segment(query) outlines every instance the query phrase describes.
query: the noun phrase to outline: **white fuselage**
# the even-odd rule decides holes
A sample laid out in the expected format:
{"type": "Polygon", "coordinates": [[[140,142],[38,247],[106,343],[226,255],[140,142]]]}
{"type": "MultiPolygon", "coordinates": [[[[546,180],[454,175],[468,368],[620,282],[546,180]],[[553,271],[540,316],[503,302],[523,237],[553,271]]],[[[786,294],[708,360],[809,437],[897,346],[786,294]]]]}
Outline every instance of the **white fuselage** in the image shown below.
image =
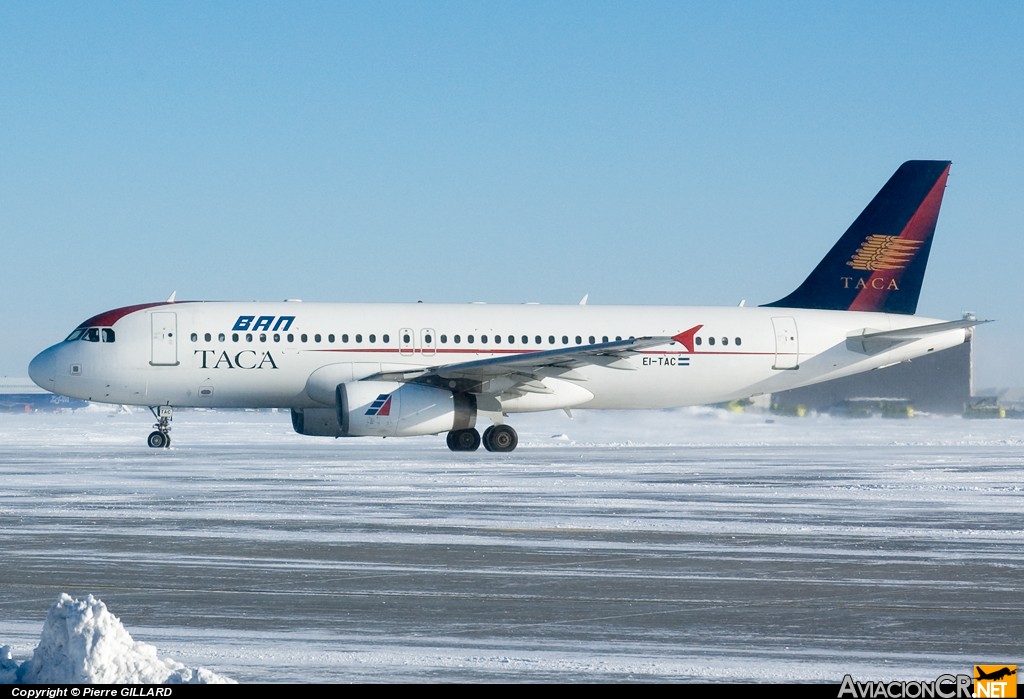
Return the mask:
{"type": "Polygon", "coordinates": [[[64,341],[42,352],[31,365],[33,379],[55,393],[105,403],[159,406],[312,408],[332,405],[334,385],[392,372],[639,337],[672,336],[699,325],[690,348],[674,341],[609,362],[550,372],[544,391],[503,397],[500,382],[481,391],[496,397],[490,411],[510,413],[559,408],[660,408],[720,402],[793,388],[893,364],[965,342],[971,332],[961,327],[942,331],[870,354],[851,348],[848,337],[943,322],[909,315],[760,307],[572,306],[535,305],[341,304],[290,302],[179,302],[147,306],[115,318],[108,333],[64,341]]]}

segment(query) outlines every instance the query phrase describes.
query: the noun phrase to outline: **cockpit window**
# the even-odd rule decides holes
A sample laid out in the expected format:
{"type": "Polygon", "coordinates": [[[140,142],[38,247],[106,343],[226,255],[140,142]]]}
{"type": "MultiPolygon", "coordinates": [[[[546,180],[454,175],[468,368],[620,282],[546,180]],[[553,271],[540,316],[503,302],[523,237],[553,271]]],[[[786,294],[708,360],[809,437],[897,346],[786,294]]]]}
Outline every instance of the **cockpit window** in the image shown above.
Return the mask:
{"type": "Polygon", "coordinates": [[[92,327],[90,328],[77,328],[67,337],[65,341],[75,341],[80,340],[90,342],[96,342],[113,343],[115,340],[115,333],[112,328],[104,328],[92,327]]]}

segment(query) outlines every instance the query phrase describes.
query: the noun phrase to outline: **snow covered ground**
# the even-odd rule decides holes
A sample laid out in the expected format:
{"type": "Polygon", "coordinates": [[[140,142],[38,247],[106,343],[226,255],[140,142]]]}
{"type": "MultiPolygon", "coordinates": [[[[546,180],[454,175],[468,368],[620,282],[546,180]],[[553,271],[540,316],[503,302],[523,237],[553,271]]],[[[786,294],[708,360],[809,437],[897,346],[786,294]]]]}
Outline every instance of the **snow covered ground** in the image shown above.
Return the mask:
{"type": "Polygon", "coordinates": [[[913,420],[789,418],[708,410],[550,414],[514,417],[521,445],[513,454],[452,454],[441,438],[332,440],[295,435],[286,413],[178,412],[169,451],[144,446],[152,420],[146,411],[115,415],[103,408],[69,414],[0,415],[0,635],[18,663],[32,658],[48,611],[63,593],[102,601],[137,641],[153,645],[160,656],[243,682],[538,681],[840,681],[845,672],[862,679],[933,679],[941,673],[966,673],[974,663],[1024,662],[1024,421],[918,417],[913,420]]]}

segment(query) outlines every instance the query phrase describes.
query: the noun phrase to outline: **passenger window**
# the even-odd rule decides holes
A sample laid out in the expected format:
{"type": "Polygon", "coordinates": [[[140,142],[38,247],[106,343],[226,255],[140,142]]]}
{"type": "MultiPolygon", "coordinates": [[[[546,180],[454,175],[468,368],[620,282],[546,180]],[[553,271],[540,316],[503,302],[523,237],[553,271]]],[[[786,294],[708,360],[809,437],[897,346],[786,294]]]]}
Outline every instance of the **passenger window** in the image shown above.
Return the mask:
{"type": "Polygon", "coordinates": [[[583,344],[581,336],[576,336],[575,339],[575,343],[578,345],[583,344]]]}
{"type": "Polygon", "coordinates": [[[433,341],[432,335],[428,333],[424,337],[424,343],[428,345],[432,343],[433,341]]]}
{"type": "Polygon", "coordinates": [[[496,344],[500,344],[501,340],[501,336],[499,335],[495,335],[494,338],[494,343],[496,344]]]}
{"type": "Polygon", "coordinates": [[[556,341],[555,336],[551,335],[548,339],[549,344],[554,345],[556,341]]]}
{"type": "Polygon", "coordinates": [[[261,343],[265,343],[267,341],[267,337],[266,333],[260,333],[259,338],[259,339],[261,343]]]}
{"type": "Polygon", "coordinates": [[[273,336],[273,340],[275,343],[280,342],[280,334],[276,333],[274,333],[273,336]]]}
{"type": "Polygon", "coordinates": [[[238,342],[239,340],[239,334],[237,333],[233,333],[232,336],[232,341],[234,342],[238,342]]]}
{"type": "Polygon", "coordinates": [[[513,335],[509,335],[508,338],[508,343],[510,344],[514,344],[515,340],[515,338],[513,335]]]}
{"type": "Polygon", "coordinates": [[[322,337],[319,333],[314,335],[314,342],[316,343],[320,343],[322,338],[322,337]]]}
{"type": "Polygon", "coordinates": [[[588,341],[589,339],[589,344],[595,344],[596,342],[595,337],[593,336],[589,336],[588,341]]]}
{"type": "Polygon", "coordinates": [[[736,337],[734,341],[735,343],[735,345],[739,346],[743,343],[742,342],[740,337],[736,337]]]}
{"type": "Polygon", "coordinates": [[[407,334],[409,333],[403,334],[403,343],[407,344],[411,342],[411,338],[409,334],[407,334]]]}
{"type": "Polygon", "coordinates": [[[468,335],[467,338],[467,343],[472,344],[474,343],[474,335],[468,335]]]}
{"type": "Polygon", "coordinates": [[[457,334],[455,335],[454,336],[454,343],[456,344],[460,344],[461,342],[461,336],[457,334]]]}
{"type": "Polygon", "coordinates": [[[722,344],[723,346],[727,346],[728,344],[728,337],[723,337],[722,340],[722,344]]]}
{"type": "Polygon", "coordinates": [[[192,342],[196,342],[198,341],[198,337],[197,333],[192,333],[190,337],[190,338],[192,342]]]}
{"type": "Polygon", "coordinates": [[[702,341],[702,337],[699,337],[699,336],[695,338],[695,345],[698,346],[702,345],[703,339],[702,341]]]}
{"type": "Polygon", "coordinates": [[[348,343],[349,341],[349,336],[346,332],[345,334],[342,334],[342,342],[344,343],[348,343]]]}
{"type": "Polygon", "coordinates": [[[536,337],[535,335],[535,344],[539,344],[538,345],[542,343],[542,339],[541,336],[537,335],[536,337]]]}
{"type": "Polygon", "coordinates": [[[218,336],[218,341],[222,343],[225,342],[226,337],[224,333],[220,333],[218,336]]]}
{"type": "Polygon", "coordinates": [[[375,343],[376,341],[376,335],[374,334],[370,334],[368,338],[369,342],[371,343],[375,343]]]}
{"type": "Polygon", "coordinates": [[[301,335],[300,339],[302,343],[306,343],[308,340],[308,335],[304,333],[301,335]]]}
{"type": "Polygon", "coordinates": [[[609,340],[608,336],[602,336],[602,342],[606,343],[610,341],[609,340]]]}
{"type": "Polygon", "coordinates": [[[250,344],[253,340],[253,334],[251,333],[247,333],[245,337],[246,337],[246,342],[250,342],[250,344]]]}
{"type": "Polygon", "coordinates": [[[289,343],[293,343],[294,341],[294,334],[290,333],[287,336],[287,340],[289,343]]]}
{"type": "Polygon", "coordinates": [[[440,337],[440,342],[443,344],[447,344],[448,340],[447,335],[443,333],[440,337]]]}
{"type": "Polygon", "coordinates": [[[357,334],[356,333],[355,338],[356,343],[362,343],[362,340],[363,338],[361,334],[357,334]]]}
{"type": "Polygon", "coordinates": [[[389,343],[390,342],[390,338],[389,334],[384,334],[382,337],[382,341],[385,343],[389,343]]]}
{"type": "Polygon", "coordinates": [[[708,344],[712,346],[715,345],[715,338],[713,337],[709,337],[708,342],[708,344]]]}
{"type": "Polygon", "coordinates": [[[481,343],[483,344],[487,344],[488,340],[488,336],[486,335],[482,335],[481,338],[481,343]]]}
{"type": "MultiPolygon", "coordinates": [[[[329,334],[328,337],[328,342],[333,343],[335,342],[335,335],[333,334],[329,334]]],[[[275,335],[275,339],[276,341],[276,337],[275,335]]]]}

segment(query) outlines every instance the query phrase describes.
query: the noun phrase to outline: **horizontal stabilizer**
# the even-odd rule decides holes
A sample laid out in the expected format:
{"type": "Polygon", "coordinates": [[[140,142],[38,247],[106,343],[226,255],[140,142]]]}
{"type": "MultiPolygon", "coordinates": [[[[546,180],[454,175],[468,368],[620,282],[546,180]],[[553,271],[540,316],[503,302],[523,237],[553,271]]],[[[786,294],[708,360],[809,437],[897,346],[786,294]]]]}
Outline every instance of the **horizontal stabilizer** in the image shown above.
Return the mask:
{"type": "Polygon", "coordinates": [[[991,321],[972,319],[961,320],[918,326],[887,331],[876,331],[866,328],[854,335],[848,336],[847,341],[847,347],[852,351],[870,355],[879,353],[899,344],[924,338],[939,333],[951,330],[968,328],[991,321]]]}

